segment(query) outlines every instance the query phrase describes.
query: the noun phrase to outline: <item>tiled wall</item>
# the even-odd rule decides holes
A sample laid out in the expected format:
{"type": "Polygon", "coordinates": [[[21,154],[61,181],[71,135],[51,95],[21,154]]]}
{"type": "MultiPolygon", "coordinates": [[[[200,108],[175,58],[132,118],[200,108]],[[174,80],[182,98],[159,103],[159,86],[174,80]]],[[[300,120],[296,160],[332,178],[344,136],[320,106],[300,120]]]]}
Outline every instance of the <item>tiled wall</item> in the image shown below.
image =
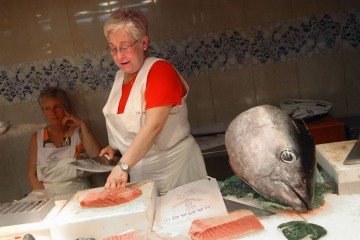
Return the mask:
{"type": "Polygon", "coordinates": [[[336,116],[360,115],[360,70],[359,66],[360,60],[360,1],[342,0],[174,0],[138,1],[56,0],[35,0],[31,1],[19,0],[2,2],[0,30],[0,120],[12,120],[14,124],[8,133],[0,136],[0,201],[6,201],[21,197],[29,191],[26,178],[28,146],[31,134],[45,123],[36,101],[40,89],[46,85],[58,85],[68,90],[73,100],[77,114],[87,120],[103,146],[107,144],[106,128],[101,111],[111,86],[116,68],[106,50],[106,42],[102,32],[103,21],[110,11],[120,6],[130,6],[145,11],[150,23],[151,54],[171,61],[182,74],[190,85],[189,106],[189,117],[193,128],[210,124],[230,121],[239,113],[253,106],[266,103],[276,105],[284,98],[313,98],[332,102],[334,106],[331,113],[336,116]]]}

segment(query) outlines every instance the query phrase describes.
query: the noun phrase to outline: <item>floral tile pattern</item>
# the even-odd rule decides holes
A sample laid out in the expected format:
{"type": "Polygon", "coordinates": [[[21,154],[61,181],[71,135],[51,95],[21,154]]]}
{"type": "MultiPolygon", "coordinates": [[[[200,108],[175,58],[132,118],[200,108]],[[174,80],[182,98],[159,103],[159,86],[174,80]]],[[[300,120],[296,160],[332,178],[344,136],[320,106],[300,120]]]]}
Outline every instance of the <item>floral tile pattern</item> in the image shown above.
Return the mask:
{"type": "MultiPolygon", "coordinates": [[[[217,32],[177,39],[172,39],[160,42],[152,42],[149,51],[149,55],[163,58],[171,62],[184,77],[201,75],[213,72],[225,71],[244,68],[257,64],[268,64],[296,60],[318,55],[333,54],[341,52],[360,50],[360,12],[353,12],[343,12],[298,18],[266,25],[256,26],[246,29],[236,29],[217,32]]],[[[31,64],[27,65],[21,63],[9,66],[0,66],[0,103],[7,105],[36,100],[40,90],[45,86],[59,86],[76,92],[100,91],[111,88],[117,68],[107,51],[98,52],[41,61],[37,61],[31,64]]]]}

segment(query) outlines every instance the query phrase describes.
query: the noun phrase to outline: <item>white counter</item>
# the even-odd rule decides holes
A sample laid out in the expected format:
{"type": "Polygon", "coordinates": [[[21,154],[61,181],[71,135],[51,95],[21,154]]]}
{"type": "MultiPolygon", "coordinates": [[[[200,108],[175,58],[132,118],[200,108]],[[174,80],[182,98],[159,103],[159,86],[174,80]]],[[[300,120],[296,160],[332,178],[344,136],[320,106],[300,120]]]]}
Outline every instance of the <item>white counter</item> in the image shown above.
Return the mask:
{"type": "MultiPolygon", "coordinates": [[[[321,226],[327,230],[327,234],[321,240],[360,240],[360,194],[348,195],[343,195],[329,194],[325,196],[325,205],[311,212],[301,215],[310,223],[316,224],[321,226]]],[[[282,213],[278,213],[270,216],[258,217],[258,218],[264,227],[264,230],[259,232],[247,235],[240,238],[236,238],[236,240],[287,240],[281,231],[277,228],[280,224],[292,221],[302,221],[303,219],[296,214],[283,211],[282,213]]],[[[170,236],[176,235],[176,227],[174,227],[171,233],[163,229],[162,232],[166,232],[170,236]]],[[[236,198],[230,197],[233,201],[236,198]]]]}
{"type": "MultiPolygon", "coordinates": [[[[344,195],[329,194],[325,196],[325,205],[320,208],[308,213],[302,215],[310,223],[319,225],[326,229],[329,233],[320,240],[337,240],[341,239],[352,240],[358,240],[360,235],[360,194],[344,195]]],[[[284,212],[278,214],[259,218],[264,227],[263,231],[242,237],[237,240],[287,240],[277,228],[280,224],[292,221],[302,220],[302,218],[297,215],[284,212]]],[[[28,224],[24,226],[11,226],[3,228],[0,228],[0,239],[8,240],[14,238],[8,238],[16,232],[20,235],[28,233],[37,233],[33,236],[40,237],[36,240],[50,240],[48,228],[54,223],[50,220],[55,216],[48,216],[45,226],[37,224],[28,224]]],[[[176,235],[174,232],[170,235],[176,235]]],[[[185,238],[176,238],[179,239],[186,239],[185,238]]],[[[57,201],[57,207],[59,204],[57,201]]]]}
{"type": "MultiPolygon", "coordinates": [[[[329,194],[325,196],[325,205],[320,208],[308,213],[301,215],[310,223],[316,224],[321,226],[327,230],[327,235],[320,239],[323,240],[338,240],[342,239],[351,240],[356,240],[360,239],[360,194],[346,195],[329,194]]],[[[281,224],[291,221],[299,221],[303,220],[300,216],[287,213],[277,213],[279,214],[259,218],[264,227],[264,231],[238,239],[255,240],[273,239],[276,240],[286,240],[281,231],[276,228],[281,224]]]]}

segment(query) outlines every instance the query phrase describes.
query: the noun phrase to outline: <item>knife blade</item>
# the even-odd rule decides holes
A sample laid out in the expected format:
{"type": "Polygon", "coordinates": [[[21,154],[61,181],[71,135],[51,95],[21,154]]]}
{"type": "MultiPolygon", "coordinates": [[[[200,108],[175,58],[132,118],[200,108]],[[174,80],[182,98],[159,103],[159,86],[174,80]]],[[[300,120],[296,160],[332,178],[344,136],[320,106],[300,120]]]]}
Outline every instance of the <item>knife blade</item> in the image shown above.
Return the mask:
{"type": "Polygon", "coordinates": [[[269,216],[275,214],[275,213],[270,211],[259,208],[252,206],[248,205],[238,202],[223,198],[226,208],[228,212],[237,210],[244,209],[252,211],[255,215],[259,217],[262,216],[269,216]]]}
{"type": "Polygon", "coordinates": [[[70,162],[71,165],[80,170],[81,170],[89,172],[96,172],[100,173],[103,172],[110,172],[117,163],[117,161],[109,158],[108,156],[97,156],[97,157],[80,160],[75,160],[77,161],[70,162]]]}
{"type": "Polygon", "coordinates": [[[342,163],[345,165],[359,164],[360,162],[360,140],[357,140],[347,156],[344,162],[342,163]]]}

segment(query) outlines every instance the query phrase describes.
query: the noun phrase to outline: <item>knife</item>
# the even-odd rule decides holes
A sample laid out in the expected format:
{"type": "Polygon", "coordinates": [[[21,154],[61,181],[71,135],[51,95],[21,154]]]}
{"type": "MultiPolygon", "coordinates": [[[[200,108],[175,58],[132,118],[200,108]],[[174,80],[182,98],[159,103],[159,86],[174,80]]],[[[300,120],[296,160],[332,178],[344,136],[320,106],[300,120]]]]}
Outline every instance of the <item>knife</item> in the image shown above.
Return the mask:
{"type": "Polygon", "coordinates": [[[360,140],[358,139],[355,143],[354,145],[347,156],[344,162],[342,163],[345,165],[359,164],[360,162],[360,140]]]}
{"type": "Polygon", "coordinates": [[[227,199],[223,198],[227,211],[229,212],[237,210],[244,209],[252,211],[255,215],[259,217],[262,216],[269,216],[275,214],[275,213],[270,211],[259,208],[241,203],[227,199]]]}
{"type": "Polygon", "coordinates": [[[80,160],[76,160],[72,162],[70,162],[71,165],[80,170],[81,170],[89,172],[99,172],[97,173],[104,172],[110,172],[117,163],[118,159],[111,159],[106,154],[103,156],[97,156],[97,157],[80,160]]]}

